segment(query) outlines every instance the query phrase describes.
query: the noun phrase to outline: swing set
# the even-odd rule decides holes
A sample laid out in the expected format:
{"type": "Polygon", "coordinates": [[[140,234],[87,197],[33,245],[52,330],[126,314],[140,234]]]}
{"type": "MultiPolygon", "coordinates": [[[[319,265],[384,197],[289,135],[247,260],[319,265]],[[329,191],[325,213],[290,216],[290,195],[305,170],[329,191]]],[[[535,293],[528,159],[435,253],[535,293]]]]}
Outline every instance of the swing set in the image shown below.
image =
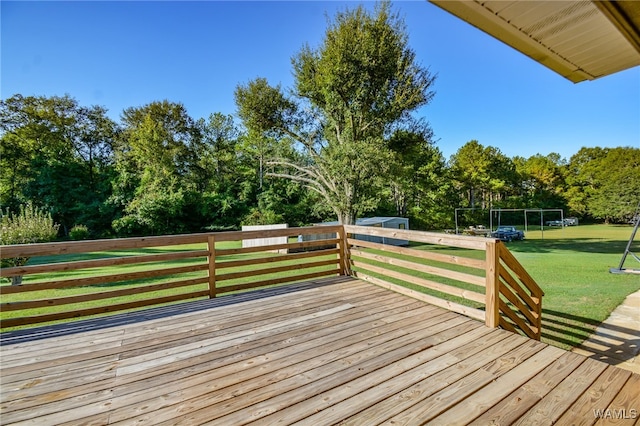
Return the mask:
{"type": "Polygon", "coordinates": [[[632,220],[634,221],[634,226],[630,237],[624,252],[618,268],[610,268],[610,273],[619,274],[640,274],[640,269],[624,268],[624,264],[628,255],[630,255],[640,263],[640,257],[636,254],[631,251],[631,247],[634,240],[640,224],[640,201],[632,220]]]}

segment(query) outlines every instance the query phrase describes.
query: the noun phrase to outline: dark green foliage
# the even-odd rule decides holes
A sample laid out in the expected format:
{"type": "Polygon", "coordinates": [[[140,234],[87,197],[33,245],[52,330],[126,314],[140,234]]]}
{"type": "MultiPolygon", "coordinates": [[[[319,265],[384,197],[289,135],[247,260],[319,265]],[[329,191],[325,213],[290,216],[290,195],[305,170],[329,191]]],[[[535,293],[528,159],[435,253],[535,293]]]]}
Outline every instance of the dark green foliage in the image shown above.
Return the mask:
{"type": "Polygon", "coordinates": [[[517,157],[513,160],[519,177],[520,191],[521,204],[525,207],[533,206],[541,208],[566,208],[566,202],[562,195],[564,191],[564,180],[563,175],[564,163],[557,154],[552,153],[546,156],[538,154],[527,159],[521,157],[517,157]]]}
{"type": "Polygon", "coordinates": [[[69,232],[69,237],[70,239],[75,241],[88,239],[90,235],[89,230],[85,225],[74,225],[69,232]]]}
{"type": "Polygon", "coordinates": [[[239,115],[249,130],[266,137],[291,138],[302,148],[303,156],[273,157],[269,163],[274,169],[269,175],[295,180],[318,194],[327,207],[331,208],[341,223],[353,223],[356,217],[374,209],[380,202],[388,179],[393,153],[384,139],[392,129],[411,121],[410,113],[429,102],[434,93],[429,90],[434,79],[426,69],[416,64],[415,54],[408,44],[408,37],[402,20],[391,12],[390,3],[377,4],[374,14],[367,12],[362,6],[337,14],[326,30],[324,39],[318,48],[304,47],[292,60],[295,85],[291,96],[285,96],[280,86],[270,86],[265,79],[259,78],[237,88],[235,94],[239,115]]]}
{"type": "Polygon", "coordinates": [[[566,181],[568,187],[566,197],[571,208],[582,215],[606,222],[621,223],[627,222],[633,215],[640,201],[640,149],[628,147],[616,148],[583,148],[571,158],[567,166],[566,181]]]}
{"type": "Polygon", "coordinates": [[[111,187],[109,183],[112,175],[112,145],[118,130],[117,125],[106,116],[106,110],[100,106],[82,107],[71,97],[26,97],[16,95],[0,102],[1,147],[0,158],[0,204],[15,211],[21,203],[28,202],[47,208],[52,214],[55,221],[60,223],[63,235],[74,223],[84,223],[96,229],[111,221],[110,210],[99,208],[109,196],[111,187]]]}
{"type": "Polygon", "coordinates": [[[461,206],[473,208],[477,207],[485,209],[495,206],[507,207],[505,201],[514,193],[518,183],[518,179],[513,161],[501,153],[499,149],[490,146],[485,147],[476,140],[472,140],[459,149],[452,157],[450,163],[451,171],[454,177],[458,191],[466,196],[465,199],[461,199],[461,206]]]}

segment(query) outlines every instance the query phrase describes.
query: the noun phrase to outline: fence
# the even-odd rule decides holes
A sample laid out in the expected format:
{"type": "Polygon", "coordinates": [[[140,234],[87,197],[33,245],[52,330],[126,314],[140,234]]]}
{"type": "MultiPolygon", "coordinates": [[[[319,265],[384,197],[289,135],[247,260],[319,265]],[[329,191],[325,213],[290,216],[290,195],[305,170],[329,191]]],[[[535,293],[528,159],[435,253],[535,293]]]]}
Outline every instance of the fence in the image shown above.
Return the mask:
{"type": "Polygon", "coordinates": [[[476,237],[414,231],[407,231],[354,226],[345,226],[353,276],[357,277],[485,322],[490,327],[501,327],[514,332],[518,331],[534,339],[540,339],[543,292],[518,261],[499,240],[476,237]],[[394,246],[363,241],[349,236],[355,234],[405,239],[409,241],[422,244],[419,248],[394,246]]]}
{"type": "Polygon", "coordinates": [[[490,327],[500,327],[540,339],[542,290],[500,241],[484,238],[369,227],[336,225],[330,226],[230,232],[7,246],[1,247],[0,258],[36,257],[34,264],[0,269],[1,277],[25,276],[21,285],[1,285],[0,328],[31,325],[135,309],[195,299],[209,298],[240,291],[337,275],[350,275],[483,321],[490,327]],[[356,239],[355,234],[405,240],[417,243],[420,247],[401,247],[356,239]],[[254,247],[240,247],[243,239],[286,237],[286,243],[254,247]],[[334,234],[335,238],[299,242],[299,235],[334,234]]]}
{"type": "MultiPolygon", "coordinates": [[[[297,236],[327,231],[311,227],[260,231],[230,232],[71,242],[2,246],[0,255],[2,259],[36,257],[41,264],[2,268],[0,274],[3,278],[25,276],[22,285],[1,285],[0,292],[2,298],[0,328],[13,327],[96,315],[194,299],[212,297],[237,291],[340,274],[344,271],[339,248],[309,251],[301,251],[328,244],[337,245],[339,239],[297,242],[297,236]],[[241,241],[245,239],[285,237],[294,241],[281,244],[241,248],[241,241]],[[273,250],[295,249],[298,253],[274,255],[273,250]],[[62,256],[65,261],[57,261],[62,256]]],[[[342,232],[341,227],[335,227],[334,232],[342,232]]]]}

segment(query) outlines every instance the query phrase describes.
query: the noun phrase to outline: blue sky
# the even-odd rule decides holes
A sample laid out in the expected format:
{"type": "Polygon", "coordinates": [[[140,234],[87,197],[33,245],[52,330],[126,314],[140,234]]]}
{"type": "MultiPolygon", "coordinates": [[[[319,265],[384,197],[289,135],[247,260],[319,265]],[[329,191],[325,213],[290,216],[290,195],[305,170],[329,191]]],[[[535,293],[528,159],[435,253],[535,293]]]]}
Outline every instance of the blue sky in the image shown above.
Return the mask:
{"type": "MultiPolygon", "coordinates": [[[[323,36],[328,16],[357,2],[125,2],[13,2],[2,0],[1,5],[1,65],[0,96],[4,99],[14,94],[51,96],[69,94],[82,105],[103,105],[117,121],[123,109],[165,99],[183,103],[193,118],[207,117],[211,113],[235,114],[233,95],[236,85],[258,77],[265,77],[273,84],[292,85],[290,58],[306,43],[313,47],[318,46],[323,36]]],[[[469,140],[475,139],[485,146],[494,146],[510,157],[557,153],[568,159],[582,147],[640,146],[640,67],[590,82],[574,84],[507,46],[425,1],[395,2],[394,7],[405,18],[410,45],[416,52],[418,61],[437,75],[434,101],[416,113],[431,122],[440,149],[447,159],[469,140]]],[[[369,9],[375,3],[365,2],[369,9]]]]}

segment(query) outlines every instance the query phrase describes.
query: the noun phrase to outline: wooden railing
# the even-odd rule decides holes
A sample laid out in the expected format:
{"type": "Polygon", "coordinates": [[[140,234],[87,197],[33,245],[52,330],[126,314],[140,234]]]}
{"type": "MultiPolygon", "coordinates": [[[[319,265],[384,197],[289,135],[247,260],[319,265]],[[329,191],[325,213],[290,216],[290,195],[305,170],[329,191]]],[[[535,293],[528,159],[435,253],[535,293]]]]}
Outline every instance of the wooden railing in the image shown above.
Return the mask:
{"type": "Polygon", "coordinates": [[[541,334],[542,290],[500,240],[468,236],[356,226],[345,226],[352,275],[370,282],[483,321],[490,327],[501,327],[539,340],[541,334]],[[384,243],[403,241],[423,244],[410,248],[384,243]]]}
{"type": "Polygon", "coordinates": [[[0,328],[16,327],[104,314],[194,299],[210,298],[229,293],[335,275],[351,275],[485,322],[489,327],[501,327],[536,339],[540,338],[542,292],[535,282],[501,242],[486,238],[357,226],[322,226],[258,231],[244,231],[74,242],[1,246],[0,259],[34,257],[30,265],[0,269],[1,277],[23,276],[21,285],[0,285],[0,328]],[[283,243],[242,247],[239,241],[283,236],[283,243]],[[395,245],[403,241],[419,243],[410,247],[395,245]]]}
{"type": "Polygon", "coordinates": [[[0,285],[1,328],[29,325],[109,313],[187,300],[212,297],[233,292],[345,273],[345,257],[338,254],[343,250],[339,238],[299,242],[297,237],[330,232],[342,237],[342,227],[335,226],[253,231],[245,231],[71,242],[1,246],[0,259],[39,257],[40,264],[2,268],[0,274],[4,278],[23,276],[23,283],[19,285],[0,285]],[[281,237],[286,242],[263,246],[241,247],[240,240],[281,237]],[[331,246],[335,247],[309,251],[309,249],[331,246]],[[65,261],[56,261],[61,256],[65,261]]]}

